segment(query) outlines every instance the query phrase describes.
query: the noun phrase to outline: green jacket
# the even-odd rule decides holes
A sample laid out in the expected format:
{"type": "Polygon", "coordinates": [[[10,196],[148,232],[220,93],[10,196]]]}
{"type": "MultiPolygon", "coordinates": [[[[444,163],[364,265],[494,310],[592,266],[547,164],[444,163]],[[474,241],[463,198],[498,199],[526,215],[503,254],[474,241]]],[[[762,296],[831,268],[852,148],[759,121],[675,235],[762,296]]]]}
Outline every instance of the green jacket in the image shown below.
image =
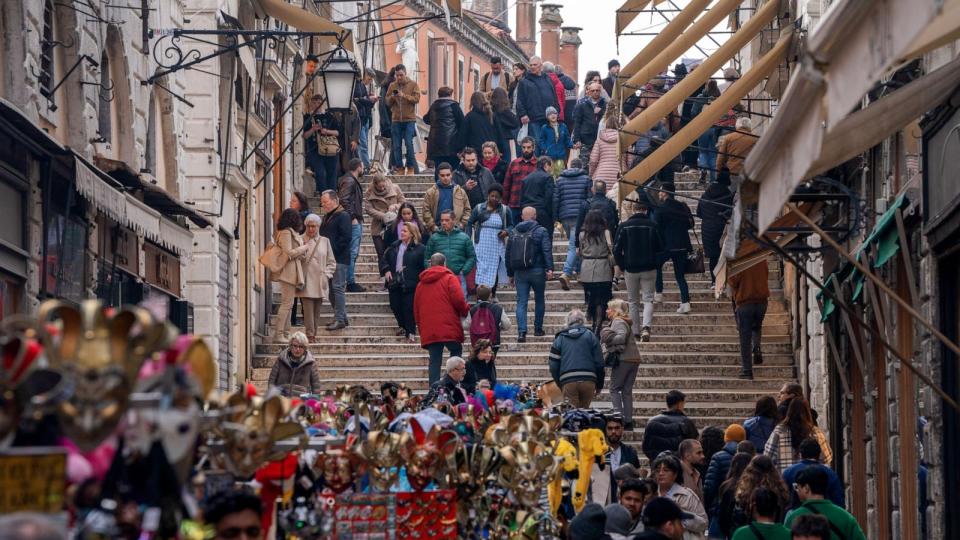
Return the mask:
{"type": "Polygon", "coordinates": [[[807,500],[799,507],[788,513],[785,520],[785,525],[789,528],[797,517],[806,514],[819,514],[827,518],[831,523],[831,540],[866,540],[866,537],[854,517],[844,509],[836,505],[830,500],[824,499],[822,500],[807,500]],[[837,535],[837,529],[843,534],[843,538],[837,535]]]}
{"type": "Polygon", "coordinates": [[[446,258],[446,266],[455,274],[467,275],[476,266],[476,256],[473,243],[468,235],[457,228],[448,233],[441,228],[431,235],[424,252],[425,266],[429,266],[429,260],[432,255],[438,252],[443,253],[446,258]]]}
{"type": "MultiPolygon", "coordinates": [[[[791,540],[791,531],[786,527],[780,524],[774,524],[757,522],[753,522],[753,524],[761,534],[765,540],[791,540]]],[[[749,526],[743,526],[737,529],[732,537],[732,540],[760,540],[749,526]]]]}

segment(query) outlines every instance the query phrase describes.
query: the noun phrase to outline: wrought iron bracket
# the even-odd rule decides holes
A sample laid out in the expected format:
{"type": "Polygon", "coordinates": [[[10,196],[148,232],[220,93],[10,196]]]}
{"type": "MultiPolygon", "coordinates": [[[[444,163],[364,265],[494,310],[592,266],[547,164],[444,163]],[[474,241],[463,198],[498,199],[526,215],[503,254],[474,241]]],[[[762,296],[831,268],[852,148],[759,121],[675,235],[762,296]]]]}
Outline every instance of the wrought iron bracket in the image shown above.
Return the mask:
{"type": "Polygon", "coordinates": [[[266,30],[241,30],[237,29],[197,30],[174,29],[170,30],[150,31],[150,37],[159,36],[153,45],[152,55],[159,68],[146,82],[151,85],[158,79],[172,73],[187,69],[224,54],[238,51],[244,47],[251,47],[264,42],[268,47],[276,49],[288,39],[301,39],[315,37],[336,37],[341,45],[347,37],[347,33],[327,32],[313,32],[266,30]],[[214,45],[217,49],[205,53],[192,44],[214,45]],[[192,45],[185,45],[185,41],[190,41],[192,45]],[[224,43],[217,42],[222,38],[224,43]]]}
{"type": "MultiPolygon", "coordinates": [[[[80,65],[85,61],[94,67],[99,67],[99,63],[88,55],[84,54],[79,56],[74,64],[69,68],[60,81],[59,81],[48,91],[49,99],[49,109],[52,111],[57,111],[57,106],[53,101],[53,97],[56,93],[56,92],[80,65]]],[[[42,75],[43,74],[37,74],[32,65],[30,69],[33,77],[39,81],[42,75]]],[[[88,84],[95,84],[93,83],[85,83],[88,84]]]]}

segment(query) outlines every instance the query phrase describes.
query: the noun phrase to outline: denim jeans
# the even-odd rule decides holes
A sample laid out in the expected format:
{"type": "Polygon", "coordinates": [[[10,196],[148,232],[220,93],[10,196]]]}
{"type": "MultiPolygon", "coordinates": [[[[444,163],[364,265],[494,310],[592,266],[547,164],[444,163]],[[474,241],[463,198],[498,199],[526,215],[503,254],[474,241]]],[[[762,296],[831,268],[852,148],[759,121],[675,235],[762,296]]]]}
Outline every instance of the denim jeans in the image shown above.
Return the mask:
{"type": "Polygon", "coordinates": [[[346,323],[348,321],[346,309],[346,297],[345,293],[346,283],[346,278],[349,271],[349,265],[337,263],[334,275],[330,282],[331,294],[331,302],[334,308],[335,320],[346,323]]]}
{"type": "Polygon", "coordinates": [[[669,260],[673,262],[675,276],[680,292],[681,302],[685,303],[689,302],[689,292],[688,285],[685,279],[686,251],[682,250],[671,250],[658,257],[658,266],[656,276],[656,293],[662,293],[663,289],[663,276],[662,267],[665,262],[669,260]]]}
{"type": "Polygon", "coordinates": [[[352,235],[350,249],[350,261],[347,279],[347,283],[351,285],[356,283],[355,271],[356,261],[359,255],[362,232],[362,223],[354,223],[352,226],[352,235]]]}
{"type": "MultiPolygon", "coordinates": [[[[528,127],[528,131],[527,135],[531,137],[536,141],[539,140],[539,136],[540,132],[546,124],[546,120],[540,121],[536,121],[530,120],[527,125],[528,127]]],[[[536,148],[536,155],[539,156],[544,154],[540,148],[536,148]]]]}
{"type": "Polygon", "coordinates": [[[446,348],[451,356],[462,356],[462,343],[454,342],[439,342],[437,343],[432,343],[426,346],[429,356],[428,378],[430,385],[439,380],[441,376],[443,356],[443,349],[446,348]]]}
{"type": "Polygon", "coordinates": [[[463,291],[464,295],[464,299],[466,300],[468,295],[468,291],[467,284],[465,276],[462,273],[457,275],[460,281],[463,291]]]}
{"type": "Polygon", "coordinates": [[[416,130],[416,122],[394,122],[391,126],[391,136],[392,147],[391,158],[393,167],[403,167],[404,165],[401,158],[402,154],[402,145],[406,145],[406,167],[412,168],[415,173],[419,173],[413,144],[413,140],[416,130]]]}
{"type": "Polygon", "coordinates": [[[628,293],[630,316],[633,322],[632,331],[634,335],[640,334],[643,327],[651,326],[654,308],[653,306],[656,276],[656,270],[640,272],[624,272],[625,280],[628,293]],[[643,304],[642,323],[640,313],[640,307],[641,299],[643,304]]]}
{"type": "Polygon", "coordinates": [[[306,164],[312,169],[314,174],[316,194],[319,196],[323,191],[330,189],[336,189],[336,171],[338,160],[338,156],[321,156],[315,152],[307,152],[305,155],[306,164]]]}
{"type": "Polygon", "coordinates": [[[565,262],[563,268],[563,273],[569,276],[574,272],[580,272],[580,259],[577,255],[576,243],[577,233],[576,224],[578,219],[574,218],[562,220],[562,226],[568,238],[568,249],[565,262]]]}
{"type": "Polygon", "coordinates": [[[523,333],[527,332],[527,306],[531,289],[534,291],[535,309],[534,325],[535,329],[542,329],[545,315],[545,299],[546,277],[544,268],[534,268],[523,270],[517,270],[514,277],[516,286],[517,303],[516,312],[518,332],[523,333]]]}
{"type": "Polygon", "coordinates": [[[736,319],[739,336],[742,371],[746,373],[752,373],[752,352],[761,350],[762,326],[768,304],[762,304],[746,304],[739,306],[736,310],[736,319]]]}
{"type": "Polygon", "coordinates": [[[363,119],[360,124],[360,132],[358,145],[359,157],[364,165],[365,169],[370,169],[370,164],[368,147],[369,139],[369,130],[371,126],[372,119],[363,119]]]}
{"type": "Polygon", "coordinates": [[[709,170],[709,179],[712,183],[716,177],[716,167],[717,153],[716,149],[717,140],[713,129],[708,129],[697,139],[698,153],[698,164],[699,168],[709,170]]]}

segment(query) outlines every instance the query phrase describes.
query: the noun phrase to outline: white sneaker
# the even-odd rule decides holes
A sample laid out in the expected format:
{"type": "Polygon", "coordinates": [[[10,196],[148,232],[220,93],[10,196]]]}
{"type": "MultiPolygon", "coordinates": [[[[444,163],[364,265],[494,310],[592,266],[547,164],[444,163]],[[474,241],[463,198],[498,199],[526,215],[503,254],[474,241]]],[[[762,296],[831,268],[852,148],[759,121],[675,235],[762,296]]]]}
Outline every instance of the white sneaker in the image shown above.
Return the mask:
{"type": "Polygon", "coordinates": [[[679,309],[678,307],[677,313],[682,314],[686,314],[690,312],[691,311],[691,307],[689,302],[685,302],[687,303],[681,303],[679,309]]]}
{"type": "Polygon", "coordinates": [[[660,303],[663,301],[663,297],[662,293],[655,293],[654,298],[654,302],[656,303],[660,303]]]}

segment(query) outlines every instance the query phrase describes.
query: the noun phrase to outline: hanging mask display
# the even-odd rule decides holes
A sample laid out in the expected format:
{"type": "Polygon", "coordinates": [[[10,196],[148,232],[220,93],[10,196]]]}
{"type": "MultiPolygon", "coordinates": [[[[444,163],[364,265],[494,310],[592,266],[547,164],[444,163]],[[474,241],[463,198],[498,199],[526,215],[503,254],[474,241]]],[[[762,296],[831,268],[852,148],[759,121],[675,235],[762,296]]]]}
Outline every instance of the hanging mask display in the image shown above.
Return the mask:
{"type": "Polygon", "coordinates": [[[68,397],[57,406],[57,413],[62,430],[81,450],[88,451],[95,448],[114,432],[127,410],[131,391],[140,368],[144,361],[161,347],[167,336],[166,328],[142,308],[130,307],[117,311],[103,308],[100,302],[93,300],[83,301],[78,308],[59,301],[50,300],[41,304],[38,317],[39,335],[51,366],[59,371],[71,388],[68,397]]]}
{"type": "Polygon", "coordinates": [[[215,434],[222,438],[224,452],[215,454],[215,458],[221,460],[224,468],[238,476],[245,477],[252,475],[264,463],[283,458],[286,452],[274,450],[274,443],[281,440],[296,437],[306,440],[304,429],[297,423],[287,419],[287,405],[285,399],[279,396],[263,399],[257,396],[249,396],[242,390],[229,396],[221,409],[221,422],[215,427],[215,434]]]}
{"type": "Polygon", "coordinates": [[[412,437],[408,438],[400,447],[400,453],[406,464],[406,471],[409,484],[417,491],[423,491],[443,470],[446,459],[454,453],[461,442],[455,431],[441,429],[439,425],[433,425],[430,430],[425,430],[415,418],[410,420],[410,426],[412,430],[412,437]]]}

